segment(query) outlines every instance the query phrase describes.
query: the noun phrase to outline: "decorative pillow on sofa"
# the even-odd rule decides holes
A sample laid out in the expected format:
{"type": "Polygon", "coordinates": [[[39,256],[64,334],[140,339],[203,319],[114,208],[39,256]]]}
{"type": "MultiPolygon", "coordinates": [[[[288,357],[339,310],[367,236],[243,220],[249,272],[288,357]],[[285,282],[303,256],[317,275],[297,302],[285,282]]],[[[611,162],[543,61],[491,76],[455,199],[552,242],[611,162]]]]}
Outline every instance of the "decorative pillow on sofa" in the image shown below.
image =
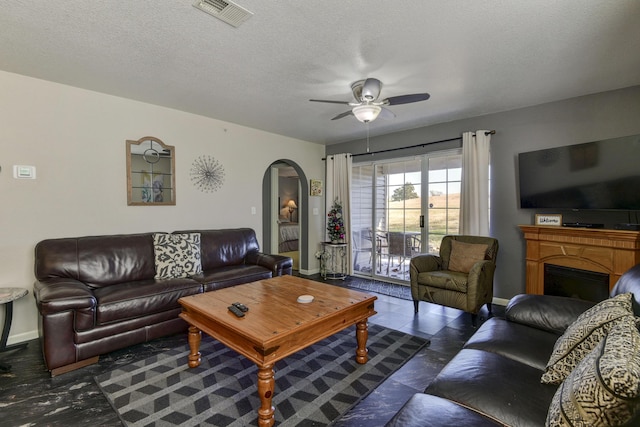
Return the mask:
{"type": "Polygon", "coordinates": [[[550,406],[546,422],[546,426],[618,426],[625,425],[637,415],[640,409],[640,334],[637,329],[633,316],[626,316],[577,366],[557,390],[550,406]]]}
{"type": "Polygon", "coordinates": [[[163,233],[153,234],[156,272],[155,279],[182,278],[192,276],[201,272],[200,233],[173,234],[163,233]]]}
{"type": "Polygon", "coordinates": [[[557,340],[541,380],[542,383],[551,384],[560,384],[586,355],[598,345],[611,329],[626,317],[634,318],[632,308],[632,293],[625,293],[602,301],[583,313],[569,326],[561,337],[557,340]]]}
{"type": "Polygon", "coordinates": [[[476,262],[484,260],[486,256],[486,252],[489,246],[485,244],[474,244],[456,241],[455,239],[451,241],[452,248],[450,256],[448,268],[450,271],[454,271],[468,273],[476,262]]]}

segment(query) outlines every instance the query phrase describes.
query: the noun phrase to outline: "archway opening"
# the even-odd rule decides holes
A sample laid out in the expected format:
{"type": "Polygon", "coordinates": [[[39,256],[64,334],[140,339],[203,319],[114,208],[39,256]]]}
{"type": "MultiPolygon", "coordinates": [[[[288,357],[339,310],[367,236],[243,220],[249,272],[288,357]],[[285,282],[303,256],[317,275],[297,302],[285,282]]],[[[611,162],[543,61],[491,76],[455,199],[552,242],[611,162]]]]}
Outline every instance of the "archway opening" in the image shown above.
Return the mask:
{"type": "Polygon", "coordinates": [[[281,159],[272,163],[265,172],[263,179],[263,252],[274,254],[284,252],[297,246],[298,251],[297,266],[299,270],[308,270],[308,228],[309,190],[308,181],[301,167],[294,161],[287,159],[281,159]],[[297,190],[293,191],[293,185],[289,185],[288,179],[294,180],[293,176],[297,176],[297,190]],[[285,190],[280,191],[284,185],[285,190]],[[291,205],[292,199],[295,206],[291,205]],[[293,235],[297,230],[297,236],[293,235]],[[296,243],[294,237],[298,238],[296,243]]]}

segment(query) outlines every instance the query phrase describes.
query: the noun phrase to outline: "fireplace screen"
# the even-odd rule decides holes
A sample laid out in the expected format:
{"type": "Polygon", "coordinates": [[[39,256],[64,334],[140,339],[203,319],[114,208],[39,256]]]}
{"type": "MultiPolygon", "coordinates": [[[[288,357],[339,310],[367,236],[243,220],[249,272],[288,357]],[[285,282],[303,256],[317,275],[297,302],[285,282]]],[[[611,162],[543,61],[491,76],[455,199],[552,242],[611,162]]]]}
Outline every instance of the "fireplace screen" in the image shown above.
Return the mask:
{"type": "Polygon", "coordinates": [[[599,302],[609,297],[609,275],[604,273],[590,271],[548,264],[544,264],[544,295],[551,295],[572,297],[595,302],[599,302]]]}

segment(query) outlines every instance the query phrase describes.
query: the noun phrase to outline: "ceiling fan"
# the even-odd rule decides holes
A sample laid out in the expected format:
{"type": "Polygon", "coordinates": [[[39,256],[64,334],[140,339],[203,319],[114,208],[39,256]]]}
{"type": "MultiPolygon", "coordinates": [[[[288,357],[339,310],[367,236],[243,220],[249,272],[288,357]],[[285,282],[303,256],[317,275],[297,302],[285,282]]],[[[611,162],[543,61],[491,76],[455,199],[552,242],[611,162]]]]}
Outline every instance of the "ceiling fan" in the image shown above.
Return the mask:
{"type": "Polygon", "coordinates": [[[355,116],[360,121],[366,123],[373,121],[379,116],[385,118],[394,118],[395,114],[383,106],[390,106],[424,101],[430,98],[430,93],[420,93],[396,96],[378,100],[383,86],[380,80],[373,78],[368,78],[363,80],[359,80],[353,83],[351,87],[355,102],[311,99],[309,100],[313,102],[320,102],[349,105],[353,108],[349,111],[339,114],[330,120],[336,120],[351,115],[355,116]]]}

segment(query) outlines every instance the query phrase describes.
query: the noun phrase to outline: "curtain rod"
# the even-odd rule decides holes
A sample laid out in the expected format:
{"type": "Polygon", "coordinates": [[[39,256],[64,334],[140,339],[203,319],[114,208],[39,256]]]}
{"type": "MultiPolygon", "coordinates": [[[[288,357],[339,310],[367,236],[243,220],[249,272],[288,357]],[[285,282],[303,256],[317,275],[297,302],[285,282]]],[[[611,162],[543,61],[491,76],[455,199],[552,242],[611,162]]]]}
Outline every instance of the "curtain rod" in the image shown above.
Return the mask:
{"type": "MultiPolygon", "coordinates": [[[[367,155],[373,155],[375,154],[389,152],[414,148],[424,147],[428,145],[447,142],[454,141],[463,139],[461,137],[455,137],[457,138],[452,138],[436,141],[423,143],[410,146],[393,148],[389,149],[381,150],[365,153],[356,154],[352,154],[352,157],[355,157],[367,155]]],[[[485,135],[493,135],[497,132],[495,130],[485,131],[485,135]]],[[[326,158],[322,158],[322,160],[326,160],[326,158]]]]}

